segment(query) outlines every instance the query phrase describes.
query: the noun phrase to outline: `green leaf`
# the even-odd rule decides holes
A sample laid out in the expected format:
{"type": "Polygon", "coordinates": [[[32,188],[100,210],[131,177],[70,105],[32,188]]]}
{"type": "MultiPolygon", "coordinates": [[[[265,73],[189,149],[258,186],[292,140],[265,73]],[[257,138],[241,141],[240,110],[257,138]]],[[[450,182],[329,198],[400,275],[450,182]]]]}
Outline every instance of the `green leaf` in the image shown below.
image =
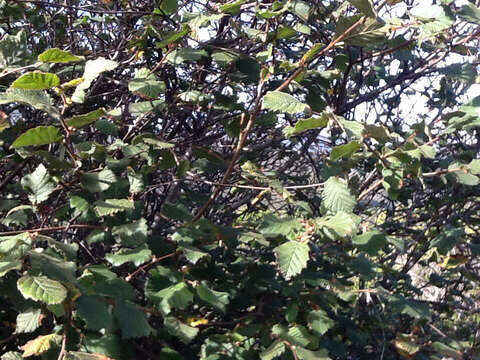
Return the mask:
{"type": "Polygon", "coordinates": [[[189,344],[197,335],[200,329],[193,327],[189,326],[185,324],[176,318],[171,316],[165,317],[164,322],[164,326],[167,331],[172,335],[177,337],[185,344],[189,344]]]}
{"type": "Polygon", "coordinates": [[[280,356],[284,353],[286,348],[284,343],[280,340],[276,340],[266,349],[260,354],[260,359],[263,360],[272,360],[280,356]]]}
{"type": "Polygon", "coordinates": [[[347,159],[351,157],[357,150],[361,148],[361,144],[357,141],[352,141],[347,144],[336,146],[332,149],[330,154],[330,158],[332,161],[336,161],[341,158],[345,158],[347,159]]]}
{"type": "Polygon", "coordinates": [[[212,54],[212,58],[219,66],[224,67],[225,67],[234,63],[240,58],[239,54],[233,51],[217,51],[212,54]]]}
{"type": "Polygon", "coordinates": [[[83,320],[86,324],[86,328],[93,331],[98,331],[102,329],[109,329],[112,325],[113,321],[113,317],[108,308],[108,304],[97,297],[93,296],[83,295],[76,300],[76,309],[75,316],[83,320]]]}
{"type": "Polygon", "coordinates": [[[331,177],[324,183],[324,188],[321,195],[322,201],[322,208],[334,214],[341,211],[351,213],[356,205],[356,201],[355,196],[353,196],[345,180],[337,177],[331,177]]]}
{"type": "Polygon", "coordinates": [[[165,314],[169,314],[171,312],[171,308],[182,309],[186,308],[193,300],[193,295],[186,284],[183,281],[174,285],[168,287],[153,294],[152,295],[152,300],[157,300],[159,309],[165,314]]]}
{"type": "MultiPolygon", "coordinates": [[[[468,173],[464,172],[463,170],[459,170],[451,173],[449,175],[457,183],[469,186],[475,186],[479,184],[480,182],[480,178],[475,175],[468,173]]],[[[465,168],[467,167],[463,164],[459,163],[451,163],[448,168],[451,169],[461,168],[465,168]]]]}
{"type": "MultiPolygon", "coordinates": [[[[344,42],[349,45],[362,46],[372,46],[387,40],[387,34],[389,30],[389,26],[385,25],[385,23],[378,21],[377,18],[367,18],[364,22],[356,27],[343,38],[344,42]]],[[[337,38],[358,21],[359,21],[362,16],[361,14],[348,17],[340,17],[336,25],[335,34],[335,38],[337,38]]]]}
{"type": "Polygon", "coordinates": [[[46,168],[41,163],[35,170],[34,172],[28,175],[24,176],[21,182],[22,186],[30,191],[29,200],[34,204],[38,204],[48,199],[49,195],[54,191],[54,186],[48,173],[46,168]]]}
{"type": "Polygon", "coordinates": [[[310,4],[306,2],[298,0],[290,0],[288,3],[287,9],[296,15],[301,19],[305,21],[308,21],[309,17],[309,13],[311,8],[310,4]]]}
{"type": "Polygon", "coordinates": [[[60,81],[57,75],[52,73],[46,73],[37,71],[24,74],[15,80],[11,85],[12,88],[17,88],[29,90],[40,90],[49,89],[55,87],[59,85],[60,81]]]}
{"type": "Polygon", "coordinates": [[[76,262],[67,261],[63,258],[49,255],[43,252],[29,251],[29,256],[31,264],[30,274],[34,275],[39,274],[45,275],[51,279],[61,281],[67,283],[75,283],[76,279],[75,275],[76,271],[76,262]]]}
{"type": "Polygon", "coordinates": [[[88,113],[87,114],[77,115],[65,120],[66,125],[72,127],[77,128],[81,128],[88,125],[92,123],[98,119],[106,115],[106,111],[102,108],[95,110],[88,113]]]}
{"type": "Polygon", "coordinates": [[[112,234],[116,241],[126,246],[137,246],[143,244],[147,239],[147,233],[148,229],[146,221],[144,218],[131,223],[112,227],[112,234]]]}
{"type": "Polygon", "coordinates": [[[145,114],[155,109],[159,109],[164,107],[166,103],[162,100],[152,100],[154,101],[149,101],[133,103],[130,103],[129,108],[129,112],[130,112],[132,116],[140,116],[145,114]]]}
{"type": "Polygon", "coordinates": [[[480,175],[480,159],[474,159],[468,164],[468,168],[473,175],[480,175]]]}
{"type": "Polygon", "coordinates": [[[9,255],[13,259],[17,259],[23,257],[26,252],[30,249],[32,241],[28,233],[21,233],[21,234],[10,236],[6,236],[0,237],[0,254],[9,255]]]}
{"type": "Polygon", "coordinates": [[[43,276],[34,276],[26,275],[18,279],[17,286],[22,295],[27,299],[32,299],[36,301],[41,301],[49,305],[62,303],[65,299],[67,295],[67,290],[61,283],[43,276]]]}
{"type": "Polygon", "coordinates": [[[365,15],[372,18],[376,18],[377,17],[375,9],[372,1],[370,0],[348,0],[352,5],[356,7],[358,11],[359,11],[365,15]]]}
{"type": "Polygon", "coordinates": [[[128,86],[129,91],[133,93],[137,93],[141,96],[148,98],[158,98],[159,95],[165,91],[165,86],[164,82],[157,81],[154,74],[151,74],[147,68],[142,68],[137,70],[133,79],[129,81],[128,86]]]}
{"type": "Polygon", "coordinates": [[[9,351],[2,355],[0,359],[3,360],[22,360],[24,359],[21,354],[17,352],[9,351]]]}
{"type": "Polygon", "coordinates": [[[84,198],[76,195],[71,195],[70,198],[70,207],[80,212],[87,212],[90,206],[89,202],[84,198]]]}
{"type": "Polygon", "coordinates": [[[12,260],[8,261],[0,261],[0,278],[4,276],[9,272],[13,270],[20,270],[22,267],[22,262],[19,260],[12,260]]]}
{"type": "Polygon", "coordinates": [[[118,301],[114,308],[114,314],[117,319],[120,328],[122,332],[122,338],[134,338],[146,336],[150,335],[152,329],[149,324],[144,313],[137,309],[135,305],[129,302],[122,301],[118,301]]]}
{"type": "Polygon", "coordinates": [[[229,294],[226,292],[222,292],[211,290],[206,284],[200,283],[196,288],[196,292],[200,299],[211,305],[216,309],[223,313],[227,312],[226,311],[226,307],[229,303],[229,294]]]}
{"type": "Polygon", "coordinates": [[[358,139],[362,139],[365,127],[362,123],[355,121],[351,121],[347,120],[340,116],[335,115],[333,116],[335,120],[342,128],[347,135],[349,139],[349,140],[358,139]]]}
{"type": "Polygon", "coordinates": [[[263,221],[259,229],[261,233],[267,235],[271,236],[282,235],[286,236],[291,232],[301,227],[301,225],[297,218],[292,217],[288,217],[278,218],[272,214],[268,214],[264,216],[263,221]]]}
{"type": "Polygon", "coordinates": [[[374,279],[377,274],[377,270],[373,263],[367,259],[362,255],[360,255],[348,263],[353,273],[358,273],[361,279],[368,281],[374,279]]]}
{"type": "Polygon", "coordinates": [[[275,252],[279,269],[282,275],[288,280],[294,276],[298,275],[307,265],[309,258],[309,248],[307,244],[296,241],[289,241],[275,248],[275,252]]]}
{"type": "Polygon", "coordinates": [[[342,211],[338,211],[333,217],[329,216],[322,218],[318,219],[317,224],[318,222],[319,227],[325,227],[334,232],[338,236],[342,238],[348,235],[350,236],[356,233],[358,225],[360,221],[359,217],[355,215],[350,213],[346,213],[342,211]]]}
{"type": "Polygon", "coordinates": [[[357,249],[367,252],[371,256],[375,255],[386,245],[387,241],[386,235],[378,231],[370,231],[354,237],[352,238],[352,242],[357,249]]]}
{"type": "Polygon", "coordinates": [[[84,102],[85,95],[85,91],[89,88],[93,81],[103,72],[114,70],[118,66],[117,62],[100,57],[100,58],[93,60],[86,61],[84,73],[82,77],[83,79],[82,83],[77,86],[71,98],[73,102],[82,103],[84,102]]]}
{"type": "Polygon", "coordinates": [[[272,334],[277,337],[287,341],[293,345],[306,347],[312,342],[316,340],[315,337],[309,334],[307,329],[303,326],[299,325],[294,326],[287,329],[282,326],[277,324],[272,327],[272,334]]]}
{"type": "Polygon", "coordinates": [[[308,313],[308,319],[309,327],[318,334],[322,336],[331,328],[336,324],[331,318],[329,318],[326,312],[322,310],[313,310],[308,313]]]}
{"type": "Polygon", "coordinates": [[[190,163],[189,161],[185,159],[186,160],[181,160],[177,168],[176,175],[181,178],[183,178],[186,174],[187,172],[190,168],[190,163]]]}
{"type": "Polygon", "coordinates": [[[236,1],[220,5],[219,7],[221,12],[236,16],[240,13],[241,7],[245,2],[247,0],[238,0],[236,1]]]}
{"type": "Polygon", "coordinates": [[[316,118],[300,119],[295,123],[294,127],[288,126],[284,128],[283,132],[287,138],[305,131],[317,128],[322,128],[326,126],[328,122],[328,116],[323,112],[321,118],[316,118]]]}
{"type": "Polygon", "coordinates": [[[44,145],[60,141],[64,138],[59,134],[59,129],[53,126],[38,126],[28,130],[22,134],[15,140],[11,146],[12,148],[16,148],[28,146],[37,146],[44,145]]]}
{"type": "MultiPolygon", "coordinates": [[[[121,339],[116,335],[106,334],[100,337],[92,334],[88,334],[83,341],[84,346],[81,347],[81,350],[90,352],[91,353],[103,354],[113,359],[122,359],[124,355],[124,350],[121,339]]],[[[94,360],[110,360],[101,357],[101,354],[100,358],[94,360]]]]}
{"type": "Polygon", "coordinates": [[[204,258],[210,258],[210,255],[206,252],[202,251],[195,247],[190,245],[182,244],[180,248],[182,251],[186,259],[193,264],[195,264],[200,260],[204,258]]]}
{"type": "Polygon", "coordinates": [[[451,64],[443,68],[439,69],[439,73],[445,74],[448,78],[460,81],[468,84],[472,84],[476,82],[477,72],[475,66],[471,64],[465,63],[467,64],[454,63],[456,64],[451,64]]]}
{"type": "Polygon", "coordinates": [[[382,171],[382,184],[385,189],[388,193],[390,199],[395,200],[398,198],[398,193],[399,189],[403,186],[403,169],[388,169],[384,168],[382,171]]]}
{"type": "Polygon", "coordinates": [[[178,0],[161,0],[160,7],[160,8],[166,15],[170,14],[174,12],[178,9],[178,0]]]}
{"type": "Polygon", "coordinates": [[[378,141],[379,142],[383,143],[391,139],[391,137],[386,127],[382,125],[364,124],[360,124],[363,125],[363,130],[362,135],[365,136],[371,137],[378,141]]]}
{"type": "Polygon", "coordinates": [[[457,13],[458,17],[459,17],[463,20],[473,23],[480,24],[480,9],[473,4],[467,2],[457,13]]]}
{"type": "Polygon", "coordinates": [[[106,135],[117,136],[118,136],[118,129],[117,125],[113,122],[103,118],[101,118],[96,121],[95,120],[94,126],[99,132],[106,135]]]}
{"type": "Polygon", "coordinates": [[[103,169],[102,171],[95,173],[86,173],[82,175],[81,180],[82,187],[86,189],[91,192],[101,192],[107,190],[113,184],[117,181],[115,174],[111,170],[103,169]]]}
{"type": "Polygon", "coordinates": [[[291,303],[289,304],[288,304],[285,315],[285,320],[290,323],[294,323],[296,320],[298,315],[299,309],[299,307],[297,303],[291,303]]]}
{"type": "Polygon", "coordinates": [[[133,201],[126,199],[107,199],[103,201],[101,200],[95,202],[95,210],[97,215],[101,217],[111,215],[128,210],[134,209],[134,205],[133,201]]]}
{"type": "Polygon", "coordinates": [[[74,351],[68,351],[70,352],[66,353],[65,360],[107,360],[111,358],[107,358],[101,354],[95,353],[80,352],[74,351]]]}
{"type": "Polygon", "coordinates": [[[202,103],[210,101],[212,98],[209,94],[205,94],[197,90],[194,90],[190,91],[184,92],[178,95],[181,100],[185,102],[196,103],[202,103]]]}
{"type": "Polygon", "coordinates": [[[285,112],[291,114],[303,112],[309,112],[310,110],[309,106],[301,102],[291,95],[278,91],[269,91],[263,98],[262,105],[262,109],[268,109],[268,110],[285,112]]]}
{"type": "Polygon", "coordinates": [[[190,30],[189,26],[184,24],[179,31],[172,31],[163,33],[162,40],[159,42],[155,44],[157,48],[163,48],[170,44],[171,44],[182,38],[190,32],[190,30]]]}
{"type": "Polygon", "coordinates": [[[328,350],[326,349],[321,349],[316,351],[312,351],[304,348],[302,347],[297,347],[296,350],[298,358],[298,359],[305,360],[328,360],[332,359],[328,356],[328,350]]]}
{"type": "Polygon", "coordinates": [[[132,262],[136,267],[144,263],[150,259],[152,254],[151,250],[147,248],[148,247],[144,244],[134,249],[122,249],[113,254],[107,254],[104,258],[114,266],[119,266],[123,264],[128,262],[132,262]]]}
{"type": "Polygon", "coordinates": [[[22,30],[15,35],[5,34],[0,41],[0,68],[3,69],[10,67],[24,66],[28,61],[29,63],[30,56],[28,53],[26,32],[22,30]]]}
{"type": "Polygon", "coordinates": [[[431,245],[432,248],[436,248],[441,255],[446,255],[449,251],[453,249],[461,239],[465,237],[465,232],[463,228],[448,228],[444,230],[432,240],[431,245]]]}
{"type": "Polygon", "coordinates": [[[45,92],[40,90],[28,90],[12,88],[8,88],[6,92],[0,94],[0,104],[6,104],[15,102],[27,105],[32,107],[38,110],[44,111],[52,117],[58,119],[60,116],[60,114],[56,107],[53,106],[51,97],[45,92]]]}
{"type": "Polygon", "coordinates": [[[204,57],[208,57],[208,53],[204,50],[199,50],[188,48],[180,48],[173,51],[166,57],[165,61],[173,65],[179,65],[186,61],[196,61],[200,60],[204,57]]]}
{"type": "Polygon", "coordinates": [[[16,333],[29,333],[34,331],[41,326],[41,309],[28,309],[28,310],[17,315],[16,322],[16,333]]]}
{"type": "Polygon", "coordinates": [[[457,347],[453,347],[443,343],[436,341],[431,344],[431,346],[434,350],[435,351],[442,356],[442,359],[446,358],[451,359],[460,360],[464,359],[463,353],[461,349],[458,348],[459,343],[458,342],[454,343],[454,346],[457,345],[457,347]]]}
{"type": "Polygon", "coordinates": [[[57,48],[52,48],[45,51],[38,56],[38,60],[45,63],[62,63],[77,62],[83,60],[81,57],[75,56],[66,51],[61,50],[57,48]]]}
{"type": "Polygon", "coordinates": [[[393,308],[393,312],[399,312],[403,314],[406,314],[414,318],[419,319],[431,319],[430,311],[428,303],[419,301],[406,299],[402,296],[396,295],[392,295],[390,298],[390,303],[393,308]]]}
{"type": "Polygon", "coordinates": [[[209,24],[210,22],[219,20],[225,16],[224,14],[214,14],[207,12],[205,13],[184,13],[183,17],[188,17],[189,19],[188,24],[192,29],[196,30],[209,24]]]}

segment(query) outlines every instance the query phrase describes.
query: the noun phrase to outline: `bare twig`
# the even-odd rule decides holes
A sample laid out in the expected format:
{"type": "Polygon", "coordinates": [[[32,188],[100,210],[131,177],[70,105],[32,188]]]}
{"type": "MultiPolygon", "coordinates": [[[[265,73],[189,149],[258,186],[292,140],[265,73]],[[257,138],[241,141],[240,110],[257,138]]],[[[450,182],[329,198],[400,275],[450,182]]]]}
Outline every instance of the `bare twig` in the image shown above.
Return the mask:
{"type": "Polygon", "coordinates": [[[125,279],[127,282],[133,279],[138,273],[142,272],[146,272],[147,269],[153,266],[159,262],[163,260],[177,255],[181,253],[181,252],[182,251],[178,250],[174,252],[163,256],[158,257],[154,256],[150,261],[143,265],[139,267],[133,272],[128,275],[125,279]]]}
{"type": "Polygon", "coordinates": [[[95,225],[85,224],[70,224],[65,226],[45,227],[37,228],[20,230],[8,231],[4,232],[0,232],[0,236],[6,236],[15,235],[23,233],[48,232],[62,231],[70,229],[103,229],[108,232],[108,227],[95,225]]]}

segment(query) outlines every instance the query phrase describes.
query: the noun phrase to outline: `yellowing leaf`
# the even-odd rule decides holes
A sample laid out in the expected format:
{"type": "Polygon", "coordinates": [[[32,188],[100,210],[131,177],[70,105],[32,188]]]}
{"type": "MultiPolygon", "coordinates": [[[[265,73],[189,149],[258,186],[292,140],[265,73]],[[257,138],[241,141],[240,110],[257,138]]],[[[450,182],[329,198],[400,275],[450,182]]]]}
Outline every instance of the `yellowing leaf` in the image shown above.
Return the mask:
{"type": "Polygon", "coordinates": [[[463,255],[457,254],[459,255],[454,255],[446,256],[443,260],[441,265],[439,265],[443,268],[448,269],[452,269],[464,264],[468,262],[468,257],[463,255]]]}
{"type": "Polygon", "coordinates": [[[198,327],[196,326],[204,325],[208,324],[208,320],[204,318],[200,318],[190,317],[188,320],[189,325],[193,327],[198,327]]]}
{"type": "Polygon", "coordinates": [[[50,334],[48,335],[40,336],[35,339],[31,340],[24,345],[20,349],[24,351],[22,357],[27,357],[41,354],[45,352],[50,349],[52,343],[59,343],[61,340],[61,336],[56,334],[50,334]]]}

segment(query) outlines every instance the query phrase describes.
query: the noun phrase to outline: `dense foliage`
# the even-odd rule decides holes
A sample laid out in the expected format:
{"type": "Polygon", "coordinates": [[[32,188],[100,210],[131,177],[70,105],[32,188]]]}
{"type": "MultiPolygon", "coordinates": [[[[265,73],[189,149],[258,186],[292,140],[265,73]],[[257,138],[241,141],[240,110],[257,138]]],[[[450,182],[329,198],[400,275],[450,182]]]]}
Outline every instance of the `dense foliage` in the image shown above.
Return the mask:
{"type": "Polygon", "coordinates": [[[0,351],[2,360],[27,358],[60,359],[476,359],[480,358],[480,113],[479,78],[480,1],[348,0],[265,0],[199,1],[177,0],[80,0],[50,1],[4,0],[0,2],[0,351]]]}

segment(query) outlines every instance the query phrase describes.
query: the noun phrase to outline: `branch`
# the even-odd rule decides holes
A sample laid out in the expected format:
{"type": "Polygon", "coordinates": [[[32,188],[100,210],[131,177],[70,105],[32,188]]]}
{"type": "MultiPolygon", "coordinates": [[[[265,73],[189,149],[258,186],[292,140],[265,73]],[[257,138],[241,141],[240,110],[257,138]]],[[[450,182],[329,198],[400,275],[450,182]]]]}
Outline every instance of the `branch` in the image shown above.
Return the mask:
{"type": "MultiPolygon", "coordinates": [[[[225,184],[234,167],[244,145],[250,130],[253,126],[255,120],[257,116],[260,111],[261,107],[262,94],[264,85],[264,81],[261,76],[257,89],[257,94],[254,107],[249,118],[248,122],[245,127],[240,133],[239,138],[235,152],[221,181],[220,182],[221,184],[225,184]]],[[[199,220],[210,205],[213,202],[220,192],[223,186],[217,186],[213,193],[211,194],[209,198],[192,219],[192,224],[199,220]]]]}
{"type": "Polygon", "coordinates": [[[28,158],[25,160],[15,169],[0,183],[0,190],[1,190],[18,174],[25,166],[29,160],[29,158],[28,158]]]}

